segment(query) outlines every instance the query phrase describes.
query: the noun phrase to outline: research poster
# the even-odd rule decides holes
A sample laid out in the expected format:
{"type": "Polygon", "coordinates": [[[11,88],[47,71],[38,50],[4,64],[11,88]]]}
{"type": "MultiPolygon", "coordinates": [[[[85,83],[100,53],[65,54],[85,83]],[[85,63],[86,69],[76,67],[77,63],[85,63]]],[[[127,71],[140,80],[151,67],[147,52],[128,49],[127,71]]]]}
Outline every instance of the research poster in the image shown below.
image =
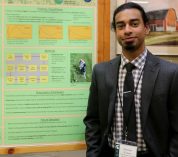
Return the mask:
{"type": "Polygon", "coordinates": [[[0,0],[0,11],[2,16],[0,16],[0,52],[1,63],[0,84],[1,90],[0,99],[1,97],[0,106],[1,110],[0,115],[0,147],[6,146],[41,145],[45,144],[84,143],[84,130],[83,119],[86,112],[87,101],[91,79],[92,67],[96,60],[97,8],[97,4],[96,0],[0,0]]]}

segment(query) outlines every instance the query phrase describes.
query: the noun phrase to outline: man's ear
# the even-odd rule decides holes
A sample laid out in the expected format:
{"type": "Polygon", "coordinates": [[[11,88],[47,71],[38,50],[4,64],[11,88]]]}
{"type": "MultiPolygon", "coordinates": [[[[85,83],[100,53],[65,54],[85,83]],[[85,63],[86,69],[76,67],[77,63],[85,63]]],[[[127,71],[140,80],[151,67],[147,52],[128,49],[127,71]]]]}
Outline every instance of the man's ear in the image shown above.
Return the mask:
{"type": "Polygon", "coordinates": [[[145,27],[145,34],[148,35],[150,31],[149,24],[146,24],[145,27]]]}

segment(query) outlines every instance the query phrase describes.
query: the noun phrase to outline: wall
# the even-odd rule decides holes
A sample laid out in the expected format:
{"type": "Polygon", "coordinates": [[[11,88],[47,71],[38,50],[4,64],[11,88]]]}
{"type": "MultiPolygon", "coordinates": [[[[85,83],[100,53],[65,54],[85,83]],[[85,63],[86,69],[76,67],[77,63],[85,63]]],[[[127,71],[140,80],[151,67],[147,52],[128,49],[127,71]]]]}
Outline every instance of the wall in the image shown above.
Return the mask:
{"type": "MultiPolygon", "coordinates": [[[[117,49],[116,51],[117,40],[116,39],[114,29],[113,31],[111,27],[110,36],[110,57],[111,59],[115,57],[116,55],[117,49]]],[[[111,1],[110,10],[111,14],[110,12],[110,21],[112,24],[113,13],[115,9],[117,6],[117,1],[111,1]]]]}

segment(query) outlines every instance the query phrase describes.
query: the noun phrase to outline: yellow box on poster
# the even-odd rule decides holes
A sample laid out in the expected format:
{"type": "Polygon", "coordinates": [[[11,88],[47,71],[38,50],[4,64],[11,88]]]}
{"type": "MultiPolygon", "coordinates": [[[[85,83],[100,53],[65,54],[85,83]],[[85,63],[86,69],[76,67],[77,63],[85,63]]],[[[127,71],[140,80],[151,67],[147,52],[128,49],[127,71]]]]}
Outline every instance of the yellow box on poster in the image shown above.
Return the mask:
{"type": "Polygon", "coordinates": [[[14,72],[15,70],[15,65],[13,64],[7,64],[7,72],[14,72]]]}
{"type": "Polygon", "coordinates": [[[19,76],[17,77],[18,83],[26,83],[26,77],[24,76],[19,76]]]}
{"type": "Polygon", "coordinates": [[[48,65],[40,65],[40,71],[43,72],[48,71],[48,65]]]}
{"type": "Polygon", "coordinates": [[[18,64],[17,68],[18,70],[18,72],[26,72],[26,65],[22,64],[18,64]]]}
{"type": "Polygon", "coordinates": [[[40,83],[47,83],[48,81],[48,76],[40,76],[40,83]]]}
{"type": "Polygon", "coordinates": [[[7,54],[7,61],[14,61],[15,59],[15,55],[13,54],[7,54]]]}
{"type": "Polygon", "coordinates": [[[37,65],[32,64],[28,66],[28,71],[31,72],[35,72],[39,69],[37,69],[37,65]]]}
{"type": "Polygon", "coordinates": [[[37,76],[29,76],[29,83],[36,83],[37,81],[37,76]]]}
{"type": "Polygon", "coordinates": [[[7,84],[14,84],[15,82],[15,77],[13,76],[8,76],[6,80],[7,84]]]}
{"type": "Polygon", "coordinates": [[[23,54],[23,60],[27,61],[31,61],[32,57],[32,55],[30,54],[23,54]]]}
{"type": "Polygon", "coordinates": [[[45,61],[49,60],[48,59],[48,54],[40,54],[40,60],[45,61]]]}

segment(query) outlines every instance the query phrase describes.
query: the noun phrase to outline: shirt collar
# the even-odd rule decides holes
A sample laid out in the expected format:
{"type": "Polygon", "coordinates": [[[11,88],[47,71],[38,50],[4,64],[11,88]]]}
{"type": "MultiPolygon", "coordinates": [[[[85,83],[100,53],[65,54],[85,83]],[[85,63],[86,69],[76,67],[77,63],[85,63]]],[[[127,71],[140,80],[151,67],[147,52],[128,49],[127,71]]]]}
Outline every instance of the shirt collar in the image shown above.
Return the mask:
{"type": "MultiPolygon", "coordinates": [[[[140,69],[144,66],[146,59],[147,53],[147,49],[146,49],[142,52],[144,53],[141,53],[138,57],[131,61],[131,63],[135,65],[136,68],[140,69]]],[[[121,56],[121,64],[122,70],[126,64],[130,62],[129,61],[122,53],[121,56]]]]}

